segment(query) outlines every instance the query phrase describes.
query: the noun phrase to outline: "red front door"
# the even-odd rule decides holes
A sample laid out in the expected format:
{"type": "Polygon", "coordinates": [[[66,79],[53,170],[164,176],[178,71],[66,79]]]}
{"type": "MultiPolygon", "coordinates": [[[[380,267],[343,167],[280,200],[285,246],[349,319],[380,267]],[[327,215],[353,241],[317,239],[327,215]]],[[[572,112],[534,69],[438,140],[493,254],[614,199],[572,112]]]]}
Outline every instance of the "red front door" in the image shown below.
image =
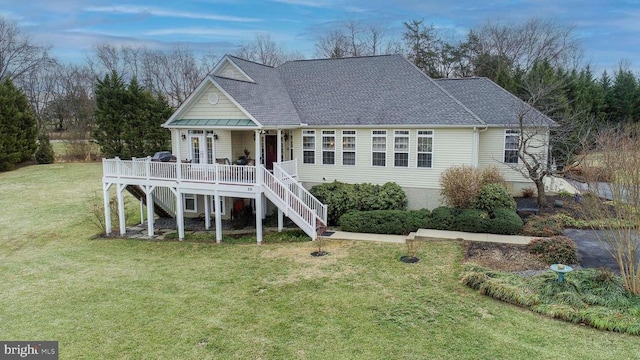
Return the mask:
{"type": "Polygon", "coordinates": [[[278,162],[277,155],[277,135],[265,135],[265,165],[267,169],[272,170],[273,168],[273,162],[278,162]]]}

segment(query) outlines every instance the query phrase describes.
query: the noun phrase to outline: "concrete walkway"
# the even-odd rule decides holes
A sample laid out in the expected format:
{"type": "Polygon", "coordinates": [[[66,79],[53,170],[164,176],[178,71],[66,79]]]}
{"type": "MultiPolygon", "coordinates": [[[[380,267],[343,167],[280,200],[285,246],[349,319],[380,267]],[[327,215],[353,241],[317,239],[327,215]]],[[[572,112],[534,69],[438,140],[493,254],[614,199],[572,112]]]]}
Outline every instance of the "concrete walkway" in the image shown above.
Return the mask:
{"type": "MultiPolygon", "coordinates": [[[[481,233],[472,233],[452,231],[447,231],[428,229],[419,229],[416,233],[411,233],[408,237],[418,239],[442,239],[463,240],[487,242],[507,243],[512,244],[528,244],[534,237],[522,236],[500,235],[481,233]]],[[[372,234],[366,233],[356,233],[340,231],[333,231],[329,230],[323,238],[334,240],[347,240],[370,241],[405,244],[407,236],[399,235],[372,234]]]]}

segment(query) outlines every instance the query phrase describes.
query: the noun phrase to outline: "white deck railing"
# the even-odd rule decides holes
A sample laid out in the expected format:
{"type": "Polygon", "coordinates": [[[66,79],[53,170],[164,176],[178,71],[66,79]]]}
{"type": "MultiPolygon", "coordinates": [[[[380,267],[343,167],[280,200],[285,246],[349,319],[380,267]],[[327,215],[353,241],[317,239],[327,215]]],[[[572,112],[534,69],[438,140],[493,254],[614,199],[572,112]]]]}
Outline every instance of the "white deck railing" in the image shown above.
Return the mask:
{"type": "Polygon", "coordinates": [[[167,187],[156,187],[153,191],[153,198],[155,202],[161,204],[163,208],[173,216],[175,216],[176,212],[176,200],[175,196],[171,190],[167,187]]]}
{"type": "Polygon", "coordinates": [[[106,177],[160,180],[211,183],[240,184],[256,184],[256,166],[225,165],[217,164],[200,164],[160,162],[151,161],[150,158],[145,159],[123,160],[117,158],[113,159],[103,159],[103,175],[106,177]]]}
{"type": "MultiPolygon", "coordinates": [[[[279,169],[287,174],[291,177],[297,179],[298,177],[297,160],[291,160],[287,161],[283,161],[278,163],[274,163],[274,167],[274,171],[277,171],[279,167],[279,169]],[[280,166],[277,168],[275,166],[276,164],[280,166]]],[[[278,174],[275,175],[278,176],[278,174]]]]}
{"type": "Polygon", "coordinates": [[[316,198],[293,177],[294,173],[289,173],[288,170],[294,169],[297,178],[297,165],[290,165],[291,162],[297,164],[296,160],[286,162],[287,168],[281,166],[286,163],[274,163],[274,174],[277,179],[288,187],[289,190],[302,200],[305,205],[316,212],[317,216],[323,223],[325,226],[327,223],[327,206],[321,202],[316,198]]]}
{"type": "Polygon", "coordinates": [[[275,203],[279,201],[283,203],[289,210],[287,216],[291,219],[314,240],[317,238],[316,225],[317,216],[315,211],[307,206],[303,201],[284,184],[273,175],[270,171],[263,167],[260,167],[263,183],[266,189],[265,193],[270,200],[275,203]]]}

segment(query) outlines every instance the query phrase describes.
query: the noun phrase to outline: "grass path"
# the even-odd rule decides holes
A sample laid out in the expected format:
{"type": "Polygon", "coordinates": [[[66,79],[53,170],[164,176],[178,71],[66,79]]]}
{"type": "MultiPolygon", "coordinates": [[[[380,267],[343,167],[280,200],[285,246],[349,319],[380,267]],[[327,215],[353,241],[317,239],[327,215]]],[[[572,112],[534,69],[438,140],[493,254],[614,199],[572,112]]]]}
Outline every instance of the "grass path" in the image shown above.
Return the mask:
{"type": "Polygon", "coordinates": [[[461,252],[457,242],[422,243],[417,254],[424,260],[411,266],[397,260],[404,252],[403,245],[328,241],[329,257],[315,258],[309,256],[315,245],[310,243],[243,245],[115,240],[90,240],[97,231],[90,223],[85,200],[100,190],[101,165],[93,163],[34,166],[0,174],[0,275],[2,282],[0,296],[0,340],[59,340],[61,359],[516,359],[631,359],[640,355],[640,340],[636,337],[599,331],[542,317],[528,311],[484,297],[459,284],[461,252]]]}

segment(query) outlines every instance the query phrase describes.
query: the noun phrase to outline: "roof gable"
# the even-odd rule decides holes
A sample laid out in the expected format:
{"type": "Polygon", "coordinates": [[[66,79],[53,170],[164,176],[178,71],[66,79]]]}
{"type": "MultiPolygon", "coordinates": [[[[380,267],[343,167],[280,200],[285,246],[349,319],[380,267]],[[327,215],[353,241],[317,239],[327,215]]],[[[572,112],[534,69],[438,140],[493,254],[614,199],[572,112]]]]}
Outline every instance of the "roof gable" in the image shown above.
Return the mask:
{"type": "Polygon", "coordinates": [[[222,120],[243,120],[242,125],[244,127],[251,123],[256,127],[261,127],[260,123],[221,87],[217,83],[211,76],[207,76],[172,115],[163,125],[163,127],[196,126],[201,127],[214,126],[221,127],[223,126],[232,127],[238,124],[233,121],[219,121],[222,120]]]}
{"type": "Polygon", "coordinates": [[[255,82],[247,73],[234,62],[235,59],[240,59],[227,55],[219,62],[214,68],[211,73],[215,76],[242,81],[251,82],[255,82]]]}

